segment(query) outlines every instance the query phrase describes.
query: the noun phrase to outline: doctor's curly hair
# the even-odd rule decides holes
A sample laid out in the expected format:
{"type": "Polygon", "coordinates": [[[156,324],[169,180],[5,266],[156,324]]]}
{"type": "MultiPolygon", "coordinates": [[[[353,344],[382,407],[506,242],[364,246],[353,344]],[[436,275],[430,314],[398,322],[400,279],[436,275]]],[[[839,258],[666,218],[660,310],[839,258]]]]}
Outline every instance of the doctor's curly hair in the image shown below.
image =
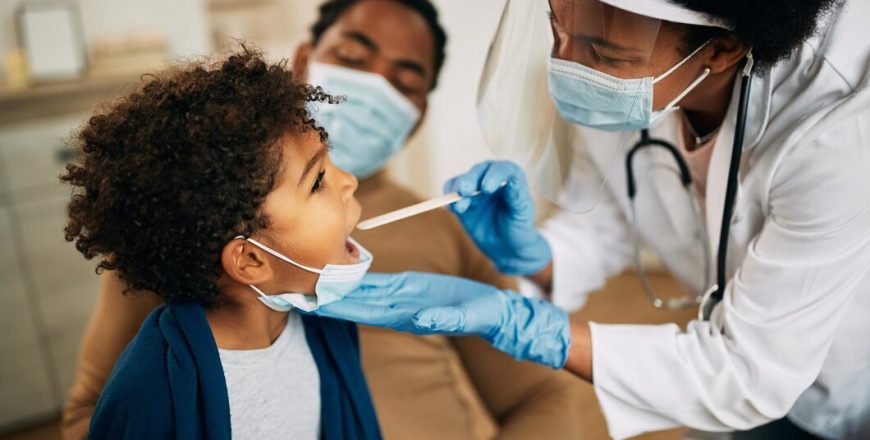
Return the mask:
{"type": "Polygon", "coordinates": [[[690,9],[707,14],[724,21],[734,30],[728,31],[717,28],[697,26],[686,26],[683,51],[686,56],[701,45],[712,38],[730,33],[739,41],[751,47],[756,65],[762,72],[794,53],[799,47],[819,30],[820,24],[843,4],[844,0],[675,0],[690,9]]]}
{"type": "Polygon", "coordinates": [[[305,106],[310,102],[337,102],[318,87],[297,83],[284,61],[270,65],[259,51],[242,45],[240,50],[221,60],[195,62],[152,75],[143,76],[143,83],[136,91],[105,105],[70,140],[79,153],[76,163],[68,164],[61,180],[73,186],[65,235],[87,259],[100,258],[96,271],[115,270],[129,290],[155,292],[166,301],[195,300],[209,307],[217,302],[221,250],[237,234],[249,234],[269,224],[260,207],[275,185],[283,151],[279,142],[285,135],[317,132],[324,143],[328,135],[317,126],[305,106]]]}

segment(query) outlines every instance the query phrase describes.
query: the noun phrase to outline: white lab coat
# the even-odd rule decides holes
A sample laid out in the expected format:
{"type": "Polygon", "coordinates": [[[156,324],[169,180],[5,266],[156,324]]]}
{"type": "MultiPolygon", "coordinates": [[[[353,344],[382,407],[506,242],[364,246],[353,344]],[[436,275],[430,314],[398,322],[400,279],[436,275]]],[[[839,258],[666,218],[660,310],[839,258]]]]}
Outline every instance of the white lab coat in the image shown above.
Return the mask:
{"type": "MultiPolygon", "coordinates": [[[[727,288],[710,322],[692,321],[684,333],[675,325],[591,325],[595,389],[613,438],[682,425],[709,431],[745,430],[785,416],[803,429],[830,438],[870,438],[870,72],[870,40],[867,31],[870,1],[852,1],[817,37],[803,46],[793,57],[753,81],[739,187],[728,247],[727,288]]],[[[628,204],[624,170],[620,162],[610,170],[604,198],[592,213],[581,215],[559,212],[541,227],[554,252],[553,302],[571,310],[581,306],[587,293],[630,264],[631,241],[627,224],[628,204]]],[[[660,196],[661,205],[638,213],[640,234],[645,245],[657,252],[666,265],[682,273],[703,270],[702,260],[691,255],[697,244],[680,235],[690,214],[668,208],[672,196],[681,190],[671,182],[649,182],[660,196]]],[[[705,213],[712,251],[716,255],[737,99],[737,90],[713,151],[707,180],[705,213]]],[[[596,145],[612,148],[606,133],[578,130],[586,152],[608,163],[596,145]]],[[[675,121],[670,120],[651,132],[654,136],[677,141],[675,121]]]]}

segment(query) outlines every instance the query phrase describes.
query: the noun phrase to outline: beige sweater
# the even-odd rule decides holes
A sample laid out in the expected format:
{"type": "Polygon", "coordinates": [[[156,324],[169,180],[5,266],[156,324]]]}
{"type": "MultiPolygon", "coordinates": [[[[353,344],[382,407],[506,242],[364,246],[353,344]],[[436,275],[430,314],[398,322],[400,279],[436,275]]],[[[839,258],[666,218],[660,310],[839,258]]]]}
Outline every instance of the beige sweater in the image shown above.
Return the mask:
{"type": "MultiPolygon", "coordinates": [[[[577,415],[581,410],[579,393],[580,381],[565,373],[526,363],[516,362],[479,339],[471,338],[420,337],[382,329],[360,328],[363,365],[384,436],[388,439],[414,439],[559,438],[577,438],[582,435],[577,415]]],[[[465,234],[457,220],[448,211],[440,210],[369,231],[357,231],[353,236],[375,255],[372,271],[391,272],[410,270],[456,275],[503,287],[514,287],[513,281],[498,274],[465,234]]],[[[101,295],[81,345],[75,381],[63,414],[62,429],[65,439],[85,438],[92,411],[116,359],[149,312],[161,302],[154,294],[120,295],[123,287],[113,275],[105,274],[101,295]]],[[[415,203],[420,199],[392,182],[382,173],[361,182],[357,196],[363,208],[363,219],[415,203]]]]}

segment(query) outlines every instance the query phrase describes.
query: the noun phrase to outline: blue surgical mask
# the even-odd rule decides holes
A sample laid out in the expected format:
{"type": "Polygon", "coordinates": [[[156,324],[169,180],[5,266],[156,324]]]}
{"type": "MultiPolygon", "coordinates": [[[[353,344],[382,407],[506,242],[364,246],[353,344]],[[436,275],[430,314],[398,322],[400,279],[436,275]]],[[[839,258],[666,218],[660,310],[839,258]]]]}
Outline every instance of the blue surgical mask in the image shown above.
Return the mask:
{"type": "Polygon", "coordinates": [[[321,87],[330,94],[346,96],[346,101],[339,104],[316,104],[317,110],[313,112],[314,118],[327,131],[331,147],[330,158],[335,165],[359,178],[365,178],[379,171],[403,146],[420,116],[420,112],[415,105],[398,91],[381,75],[333,65],[312,62],[309,66],[308,82],[321,87]]]}
{"type": "Polygon", "coordinates": [[[656,111],[652,110],[654,84],[665,78],[681,66],[704,47],[705,43],[678,63],[658,77],[648,77],[633,79],[623,79],[612,76],[575,62],[567,61],[551,57],[548,66],[548,86],[550,95],[563,119],[575,124],[608,131],[622,131],[637,130],[655,126],[669,114],[677,109],[677,103],[706,78],[710,72],[708,68],[680,94],[661,110],[656,111]]]}
{"type": "Polygon", "coordinates": [[[351,244],[358,249],[360,255],[358,263],[348,264],[327,264],[324,268],[319,269],[300,264],[252,238],[236,237],[245,240],[278,258],[299,268],[319,275],[315,288],[315,295],[300,293],[289,292],[278,294],[267,294],[254,285],[248,285],[261,296],[259,300],[271,309],[278,311],[289,311],[296,308],[306,311],[312,311],[322,306],[339,300],[358,287],[362,279],[369,269],[373,260],[372,254],[352,238],[348,238],[351,244]]]}

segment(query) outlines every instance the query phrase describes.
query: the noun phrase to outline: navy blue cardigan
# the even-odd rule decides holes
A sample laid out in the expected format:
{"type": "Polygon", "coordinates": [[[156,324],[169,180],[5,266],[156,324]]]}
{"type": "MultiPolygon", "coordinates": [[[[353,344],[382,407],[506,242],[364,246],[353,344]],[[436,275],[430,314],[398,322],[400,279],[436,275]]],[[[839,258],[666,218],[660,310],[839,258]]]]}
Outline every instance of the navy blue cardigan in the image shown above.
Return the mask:
{"type": "MultiPolygon", "coordinates": [[[[101,395],[91,421],[89,437],[99,439],[231,439],[229,404],[225,380],[217,348],[202,307],[195,303],[173,303],[156,309],[147,318],[136,336],[120,356],[101,395]]],[[[323,439],[380,439],[381,435],[372,403],[361,368],[356,327],[348,322],[303,315],[306,338],[320,374],[321,392],[321,431],[323,439]]]]}

